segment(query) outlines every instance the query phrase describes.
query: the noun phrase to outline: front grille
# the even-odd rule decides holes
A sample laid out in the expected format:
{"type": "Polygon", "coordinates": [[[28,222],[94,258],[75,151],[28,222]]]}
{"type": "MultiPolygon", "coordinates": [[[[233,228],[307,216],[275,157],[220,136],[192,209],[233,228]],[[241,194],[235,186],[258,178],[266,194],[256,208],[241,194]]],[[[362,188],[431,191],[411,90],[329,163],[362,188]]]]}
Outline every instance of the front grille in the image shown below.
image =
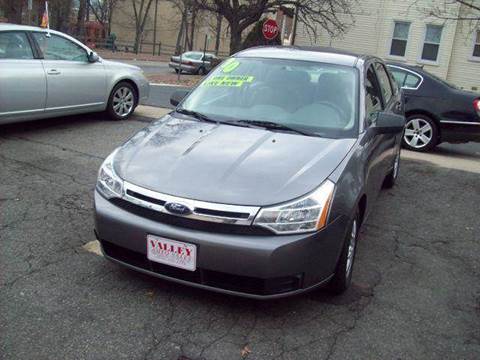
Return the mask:
{"type": "Polygon", "coordinates": [[[145,255],[119,246],[106,241],[101,241],[102,247],[106,255],[121,262],[146,270],[173,278],[217,288],[250,294],[261,295],[266,295],[279,294],[297,290],[302,288],[303,274],[298,274],[290,276],[266,279],[237,275],[198,268],[193,272],[149,261],[145,255]]]}
{"type": "Polygon", "coordinates": [[[207,221],[191,219],[168,214],[145,208],[122,199],[116,198],[109,200],[117,206],[131,213],[157,222],[189,229],[213,233],[230,234],[261,236],[273,236],[272,232],[265,228],[249,225],[239,225],[224,223],[207,222],[207,221]]]}

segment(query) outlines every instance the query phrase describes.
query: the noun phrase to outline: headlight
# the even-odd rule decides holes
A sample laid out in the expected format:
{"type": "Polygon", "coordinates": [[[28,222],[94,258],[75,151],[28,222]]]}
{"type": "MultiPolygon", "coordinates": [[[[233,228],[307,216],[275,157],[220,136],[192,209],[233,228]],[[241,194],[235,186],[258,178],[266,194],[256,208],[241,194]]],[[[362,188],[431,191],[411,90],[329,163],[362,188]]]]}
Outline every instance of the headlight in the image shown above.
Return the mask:
{"type": "Polygon", "coordinates": [[[262,208],[254,221],[254,225],[265,227],[278,234],[285,234],[309,232],[319,230],[325,226],[335,186],[330,180],[326,180],[322,185],[313,192],[304,197],[294,201],[276,206],[262,208]]]}
{"type": "Polygon", "coordinates": [[[113,166],[113,159],[117,151],[117,149],[106,158],[99,171],[96,187],[101,194],[108,199],[115,197],[122,197],[123,191],[123,182],[115,173],[113,166]]]}

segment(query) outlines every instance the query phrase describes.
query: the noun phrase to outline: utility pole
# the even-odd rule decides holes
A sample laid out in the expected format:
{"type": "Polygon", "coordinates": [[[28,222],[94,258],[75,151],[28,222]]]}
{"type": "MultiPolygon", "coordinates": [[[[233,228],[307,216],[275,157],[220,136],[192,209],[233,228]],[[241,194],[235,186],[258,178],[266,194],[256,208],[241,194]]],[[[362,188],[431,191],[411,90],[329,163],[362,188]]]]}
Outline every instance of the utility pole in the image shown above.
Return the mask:
{"type": "Polygon", "coordinates": [[[153,42],[153,55],[155,55],[155,50],[157,38],[157,24],[158,6],[158,0],[155,0],[155,8],[154,21],[154,25],[153,42]]]}

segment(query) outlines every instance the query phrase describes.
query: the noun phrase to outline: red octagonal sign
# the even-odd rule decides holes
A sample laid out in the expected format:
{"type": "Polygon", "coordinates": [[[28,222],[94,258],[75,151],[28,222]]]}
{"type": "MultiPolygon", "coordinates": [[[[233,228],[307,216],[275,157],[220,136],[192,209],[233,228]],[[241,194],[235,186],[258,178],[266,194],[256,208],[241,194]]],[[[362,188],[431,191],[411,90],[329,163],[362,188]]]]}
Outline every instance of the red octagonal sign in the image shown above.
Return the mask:
{"type": "Polygon", "coordinates": [[[275,38],[278,34],[279,30],[279,28],[275,20],[271,19],[267,19],[264,23],[262,28],[262,32],[264,36],[267,40],[271,40],[275,38]]]}

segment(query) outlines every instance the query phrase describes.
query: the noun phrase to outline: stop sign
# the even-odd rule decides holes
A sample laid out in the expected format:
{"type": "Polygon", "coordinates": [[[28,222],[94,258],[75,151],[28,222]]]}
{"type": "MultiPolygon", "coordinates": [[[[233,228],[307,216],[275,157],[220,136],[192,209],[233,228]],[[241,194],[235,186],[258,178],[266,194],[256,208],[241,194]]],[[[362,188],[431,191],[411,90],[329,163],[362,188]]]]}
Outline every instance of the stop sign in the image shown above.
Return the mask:
{"type": "Polygon", "coordinates": [[[271,19],[267,19],[264,23],[262,28],[262,32],[264,36],[267,40],[271,40],[275,38],[278,34],[279,30],[279,28],[275,20],[271,19]]]}

